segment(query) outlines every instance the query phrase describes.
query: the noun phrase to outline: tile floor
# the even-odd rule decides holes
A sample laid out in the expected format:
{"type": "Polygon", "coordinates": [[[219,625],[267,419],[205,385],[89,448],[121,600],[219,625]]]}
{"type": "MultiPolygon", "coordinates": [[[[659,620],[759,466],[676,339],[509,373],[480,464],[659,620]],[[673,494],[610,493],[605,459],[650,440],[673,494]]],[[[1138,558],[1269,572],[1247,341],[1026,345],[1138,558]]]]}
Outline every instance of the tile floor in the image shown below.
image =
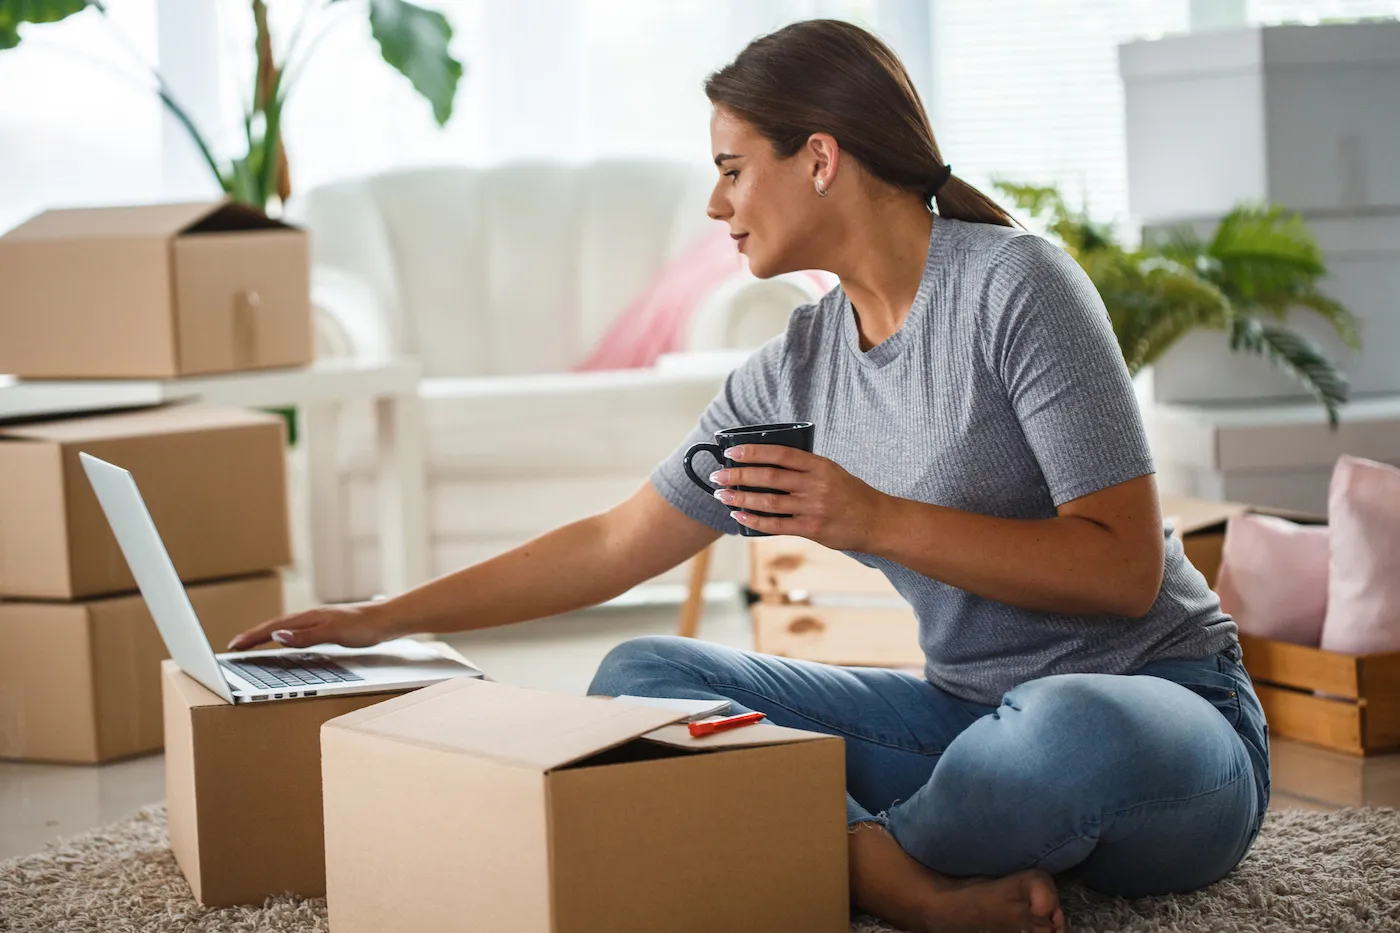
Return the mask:
{"type": "MultiPolygon", "coordinates": [[[[66,766],[0,762],[0,859],[39,851],[48,841],[117,819],[134,808],[163,798],[163,758],[158,754],[101,766],[66,766]]],[[[582,694],[603,655],[615,644],[637,635],[673,633],[677,611],[674,605],[654,604],[628,607],[611,606],[505,628],[449,637],[451,643],[494,677],[510,684],[582,694]]],[[[1325,809],[1354,805],[1400,806],[1400,754],[1364,760],[1278,739],[1273,747],[1273,807],[1325,809]]],[[[701,637],[742,648],[752,647],[747,618],[736,595],[714,586],[701,629],[701,637]]]]}

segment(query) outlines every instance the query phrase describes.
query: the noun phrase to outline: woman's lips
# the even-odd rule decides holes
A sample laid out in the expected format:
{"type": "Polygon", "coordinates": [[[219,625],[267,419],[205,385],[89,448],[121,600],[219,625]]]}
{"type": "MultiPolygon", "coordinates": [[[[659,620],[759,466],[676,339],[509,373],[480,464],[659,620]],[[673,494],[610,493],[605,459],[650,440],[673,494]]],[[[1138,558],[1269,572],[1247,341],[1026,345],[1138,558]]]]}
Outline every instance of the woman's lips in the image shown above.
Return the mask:
{"type": "Polygon", "coordinates": [[[737,246],[741,252],[744,244],[749,236],[748,234],[736,235],[730,235],[736,242],[737,246]]]}

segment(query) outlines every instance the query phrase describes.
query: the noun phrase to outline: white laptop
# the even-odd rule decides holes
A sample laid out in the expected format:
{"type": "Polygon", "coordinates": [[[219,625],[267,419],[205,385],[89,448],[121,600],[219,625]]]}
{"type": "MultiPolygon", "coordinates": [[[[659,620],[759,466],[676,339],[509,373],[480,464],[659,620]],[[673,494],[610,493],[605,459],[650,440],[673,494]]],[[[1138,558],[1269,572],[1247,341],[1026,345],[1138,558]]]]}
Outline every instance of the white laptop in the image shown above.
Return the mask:
{"type": "Polygon", "coordinates": [[[367,693],[416,688],[456,677],[483,677],[482,672],[459,659],[443,655],[434,643],[401,638],[368,648],[350,648],[325,644],[311,649],[286,649],[215,654],[204,632],[131,473],[83,452],[79,457],[170,654],[183,671],[230,704],[342,694],[367,693]]]}

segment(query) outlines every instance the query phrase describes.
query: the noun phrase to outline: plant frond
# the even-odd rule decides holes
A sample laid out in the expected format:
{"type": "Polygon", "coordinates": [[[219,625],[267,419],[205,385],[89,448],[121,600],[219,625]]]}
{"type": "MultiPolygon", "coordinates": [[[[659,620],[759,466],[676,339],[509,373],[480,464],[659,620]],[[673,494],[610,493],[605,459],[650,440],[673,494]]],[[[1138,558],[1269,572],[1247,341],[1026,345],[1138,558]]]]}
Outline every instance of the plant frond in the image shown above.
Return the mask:
{"type": "Polygon", "coordinates": [[[1326,408],[1330,424],[1335,427],[1339,421],[1338,409],[1349,399],[1350,387],[1348,379],[1321,351],[1313,340],[1276,322],[1243,315],[1232,320],[1230,331],[1230,348],[1236,352],[1246,352],[1263,357],[1306,387],[1326,408]]]}

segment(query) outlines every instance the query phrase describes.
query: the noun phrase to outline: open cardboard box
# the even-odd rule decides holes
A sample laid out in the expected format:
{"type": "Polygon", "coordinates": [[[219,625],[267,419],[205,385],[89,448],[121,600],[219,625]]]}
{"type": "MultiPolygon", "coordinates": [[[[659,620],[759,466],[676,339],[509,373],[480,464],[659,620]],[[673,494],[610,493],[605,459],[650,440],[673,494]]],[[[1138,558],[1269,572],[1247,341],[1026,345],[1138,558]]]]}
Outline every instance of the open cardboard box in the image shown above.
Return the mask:
{"type": "Polygon", "coordinates": [[[436,933],[467,928],[534,933],[708,933],[745,930],[845,933],[849,930],[844,745],[839,738],[761,723],[696,739],[678,721],[682,714],[602,698],[567,696],[482,681],[452,681],[328,721],[321,730],[329,917],[335,933],[436,933]]]}
{"type": "MultiPolygon", "coordinates": [[[[1240,634],[1244,664],[1254,682],[1272,734],[1361,755],[1400,749],[1400,652],[1352,655],[1240,634]]],[[[1218,575],[1227,521],[1233,515],[1248,512],[1276,515],[1295,521],[1325,524],[1325,519],[1293,512],[1229,503],[1184,499],[1163,499],[1163,515],[1174,520],[1187,556],[1213,587],[1218,575]]]]}
{"type": "Polygon", "coordinates": [[[256,208],[224,201],[44,211],[0,238],[0,372],[35,378],[160,378],[310,364],[313,356],[308,247],[306,232],[269,218],[256,208]]]}

